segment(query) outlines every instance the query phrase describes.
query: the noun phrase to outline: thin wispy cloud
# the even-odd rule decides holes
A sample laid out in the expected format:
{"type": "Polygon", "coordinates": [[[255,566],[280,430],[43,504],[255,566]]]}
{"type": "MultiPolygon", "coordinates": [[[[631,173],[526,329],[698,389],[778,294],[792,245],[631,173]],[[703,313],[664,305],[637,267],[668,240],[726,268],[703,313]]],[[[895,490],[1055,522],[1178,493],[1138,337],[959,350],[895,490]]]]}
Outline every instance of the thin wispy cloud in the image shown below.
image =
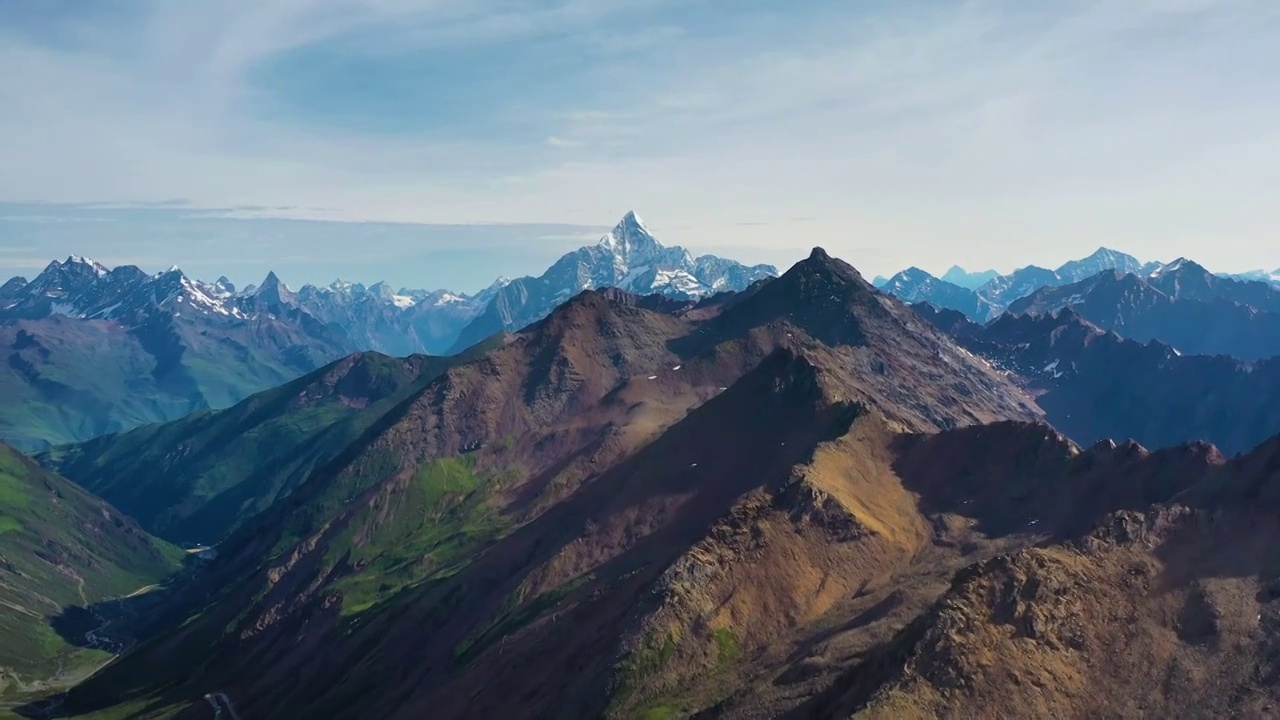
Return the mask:
{"type": "Polygon", "coordinates": [[[0,152],[6,158],[0,200],[163,208],[179,197],[192,220],[282,218],[401,224],[554,223],[601,227],[635,207],[663,238],[699,249],[720,245],[745,249],[742,260],[778,261],[780,253],[820,243],[874,273],[907,266],[1051,264],[1107,244],[1147,257],[1199,256],[1224,269],[1280,265],[1274,230],[1280,223],[1273,194],[1280,183],[1280,5],[1260,0],[1151,0],[1024,3],[1013,0],[881,3],[670,2],[665,0],[265,0],[253,3],[131,1],[105,4],[16,3],[0,6],[0,64],[23,72],[0,73],[0,152]]]}

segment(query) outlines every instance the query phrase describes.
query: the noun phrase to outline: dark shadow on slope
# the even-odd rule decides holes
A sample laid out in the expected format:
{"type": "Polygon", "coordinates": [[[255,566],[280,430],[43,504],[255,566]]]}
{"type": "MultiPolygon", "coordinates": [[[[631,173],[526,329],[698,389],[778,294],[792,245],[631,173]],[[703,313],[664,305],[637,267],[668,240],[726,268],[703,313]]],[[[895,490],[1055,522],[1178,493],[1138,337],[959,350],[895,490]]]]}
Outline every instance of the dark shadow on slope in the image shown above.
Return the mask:
{"type": "Polygon", "coordinates": [[[1123,509],[1139,510],[1170,499],[1198,482],[1223,459],[1214,446],[1194,442],[1151,453],[1135,443],[1098,443],[1083,452],[1045,424],[1006,422],[956,429],[934,435],[902,436],[897,442],[894,468],[907,489],[918,494],[922,514],[952,513],[977,520],[976,529],[991,538],[1018,532],[1067,538],[1089,531],[1106,513],[1123,509]]]}
{"type": "MultiPolygon", "coordinates": [[[[642,591],[666,566],[706,533],[740,495],[763,484],[784,482],[793,466],[807,459],[817,443],[845,433],[857,410],[827,403],[818,385],[817,372],[805,359],[781,351],[726,392],[697,409],[635,455],[583,486],[579,491],[489,549],[458,576],[415,592],[416,600],[394,602],[404,610],[388,612],[352,638],[351,644],[379,649],[378,675],[384,688],[401,688],[399,697],[388,691],[384,706],[393,708],[441,691],[459,669],[456,650],[502,610],[501,603],[535,570],[580,539],[593,538],[570,552],[573,562],[595,576],[567,595],[559,607],[580,608],[583,601],[593,603],[592,612],[564,613],[557,620],[574,623],[574,633],[552,633],[527,660],[536,673],[549,673],[558,668],[583,666],[570,677],[547,677],[533,703],[548,703],[558,696],[580,704],[586,713],[601,711],[603,662],[616,652],[616,624],[642,600],[642,591]],[[603,610],[593,605],[602,602],[612,603],[603,610]]],[[[293,692],[282,691],[261,707],[343,707],[358,700],[346,691],[364,685],[359,670],[337,665],[336,652],[332,666],[313,663],[314,682],[293,692]],[[335,688],[330,695],[317,698],[315,687],[335,688]]],[[[504,675],[496,673],[486,694],[498,702],[517,690],[504,675]]],[[[471,651],[465,662],[494,662],[492,645],[471,651]]],[[[517,661],[510,649],[502,665],[517,661]]],[[[447,693],[439,702],[462,702],[447,693]]]]}
{"type": "MultiPolygon", "coordinates": [[[[65,642],[75,647],[99,650],[117,657],[128,653],[160,628],[151,619],[158,608],[164,603],[168,592],[163,586],[153,591],[137,595],[98,602],[87,607],[69,606],[50,619],[50,626],[65,642]]],[[[38,718],[68,717],[74,713],[64,709],[66,693],[59,693],[22,705],[14,710],[23,717],[38,718]]],[[[180,575],[170,580],[170,584],[183,581],[180,575]]]]}

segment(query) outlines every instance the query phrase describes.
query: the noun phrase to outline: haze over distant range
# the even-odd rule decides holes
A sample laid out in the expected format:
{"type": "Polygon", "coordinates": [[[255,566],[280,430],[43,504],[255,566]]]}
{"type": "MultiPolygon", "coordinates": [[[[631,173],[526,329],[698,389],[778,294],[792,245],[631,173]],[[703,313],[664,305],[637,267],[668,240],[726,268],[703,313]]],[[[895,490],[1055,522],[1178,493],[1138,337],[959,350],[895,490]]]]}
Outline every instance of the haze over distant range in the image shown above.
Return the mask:
{"type": "Polygon", "coordinates": [[[1280,267],[1275,191],[1280,182],[1280,77],[1270,70],[1280,62],[1280,7],[1264,0],[1153,0],[1123,3],[832,3],[803,0],[782,9],[771,3],[674,3],[667,0],[432,3],[378,0],[270,0],[250,4],[137,2],[105,4],[11,3],[0,6],[0,59],[24,72],[1,74],[0,205],[0,274],[33,274],[51,258],[79,254],[156,270],[178,263],[194,274],[256,281],[270,268],[296,284],[344,277],[409,286],[478,289],[498,274],[525,275],[602,232],[627,208],[642,208],[661,237],[694,250],[785,267],[818,244],[853,262],[870,277],[917,265],[940,275],[952,264],[1009,271],[1013,262],[1053,266],[1105,244],[1147,258],[1195,257],[1219,272],[1280,267]]]}

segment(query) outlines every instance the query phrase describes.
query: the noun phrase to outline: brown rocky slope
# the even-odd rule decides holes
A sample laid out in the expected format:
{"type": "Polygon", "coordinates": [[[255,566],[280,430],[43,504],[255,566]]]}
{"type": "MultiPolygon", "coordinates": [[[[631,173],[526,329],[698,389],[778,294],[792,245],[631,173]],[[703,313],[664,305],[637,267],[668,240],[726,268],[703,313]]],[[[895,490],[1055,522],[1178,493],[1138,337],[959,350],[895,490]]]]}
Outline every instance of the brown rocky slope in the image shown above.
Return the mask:
{"type": "MultiPolygon", "coordinates": [[[[852,268],[818,251],[783,276],[713,308],[647,308],[624,297],[585,293],[498,349],[446,372],[396,408],[288,497],[236,532],[206,574],[179,593],[156,638],[72,696],[65,707],[86,710],[133,701],[133,716],[208,717],[203,693],[224,692],[244,717],[350,718],[625,717],[843,717],[859,712],[999,717],[1006,676],[983,673],[995,662],[982,649],[1020,639],[999,624],[1022,594],[997,574],[1038,553],[1079,554],[1081,571],[1108,579],[1109,566],[1091,561],[1090,528],[1115,526],[1158,503],[1180,500],[1211,513],[1234,497],[1266,497],[1275,462],[1252,456],[1227,464],[1212,446],[1192,444],[1152,453],[1134,444],[1099,444],[1084,451],[1036,420],[1036,408],[1014,385],[895,301],[872,290],[852,268]],[[943,674],[948,666],[963,674],[957,691],[943,674]]],[[[1144,602],[1131,586],[1118,586],[1098,607],[1144,602]]],[[[1114,706],[1030,704],[1081,718],[1114,706]]],[[[1056,624],[1032,631],[1070,638],[1056,624]]],[[[1104,621],[1092,643],[1113,640],[1104,621]]]]}

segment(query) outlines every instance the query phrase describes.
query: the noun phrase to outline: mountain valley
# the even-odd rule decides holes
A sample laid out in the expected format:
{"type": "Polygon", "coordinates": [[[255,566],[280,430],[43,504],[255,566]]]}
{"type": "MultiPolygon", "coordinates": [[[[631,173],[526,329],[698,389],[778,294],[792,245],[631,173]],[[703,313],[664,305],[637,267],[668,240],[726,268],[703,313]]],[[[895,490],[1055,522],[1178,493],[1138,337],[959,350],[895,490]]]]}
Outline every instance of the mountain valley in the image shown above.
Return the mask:
{"type": "Polygon", "coordinates": [[[85,612],[92,604],[122,596],[167,579],[181,567],[183,552],[146,534],[129,519],[69,481],[48,472],[7,445],[0,443],[0,609],[0,704],[33,692],[48,691],[84,675],[110,657],[103,649],[66,638],[61,629],[55,630],[54,621],[65,618],[69,607],[85,612]]]}
{"type": "MultiPolygon", "coordinates": [[[[1265,716],[1278,700],[1267,678],[1279,627],[1269,624],[1280,561],[1268,508],[1280,495],[1280,417],[1273,410],[1280,375],[1275,362],[1191,355],[1101,329],[1070,303],[1054,308],[1047,289],[1027,296],[1036,312],[1003,314],[985,324],[921,302],[911,306],[869,285],[855,269],[818,249],[786,272],[726,293],[637,294],[614,287],[581,290],[516,333],[499,328],[465,353],[448,357],[357,352],[229,407],[49,449],[37,459],[132,515],[145,532],[185,545],[216,543],[216,557],[172,581],[130,625],[139,642],[67,693],[31,702],[18,713],[126,717],[589,717],[646,718],[959,717],[1036,715],[1070,717],[1174,712],[1196,697],[1194,717],[1265,716]],[[1247,547],[1238,563],[1219,559],[1247,547]]],[[[1191,283],[1173,267],[1162,282],[1191,302],[1206,302],[1238,288],[1191,283]]],[[[279,282],[252,301],[290,306],[296,298],[279,282]]],[[[1270,295],[1250,287],[1236,298],[1262,305],[1270,295]]]]}
{"type": "Polygon", "coordinates": [[[1280,720],[1280,266],[1280,3],[1250,0],[711,3],[616,0],[144,2],[0,2],[0,142],[7,172],[0,176],[0,720],[1280,720]]]}

